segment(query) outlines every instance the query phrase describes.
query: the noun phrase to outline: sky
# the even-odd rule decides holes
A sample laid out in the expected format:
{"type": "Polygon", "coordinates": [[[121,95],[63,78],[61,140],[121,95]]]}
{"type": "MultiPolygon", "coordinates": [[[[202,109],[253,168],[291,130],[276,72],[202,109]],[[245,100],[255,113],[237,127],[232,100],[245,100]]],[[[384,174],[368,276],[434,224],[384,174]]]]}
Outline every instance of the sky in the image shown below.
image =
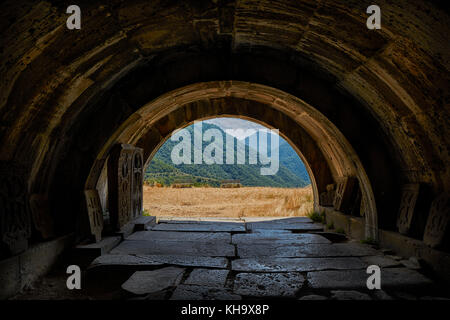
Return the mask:
{"type": "Polygon", "coordinates": [[[213,124],[219,126],[222,130],[231,129],[243,129],[243,132],[229,132],[238,139],[243,140],[246,136],[244,130],[249,129],[267,129],[267,128],[257,123],[237,118],[222,117],[220,118],[215,118],[203,121],[207,123],[213,124]]]}

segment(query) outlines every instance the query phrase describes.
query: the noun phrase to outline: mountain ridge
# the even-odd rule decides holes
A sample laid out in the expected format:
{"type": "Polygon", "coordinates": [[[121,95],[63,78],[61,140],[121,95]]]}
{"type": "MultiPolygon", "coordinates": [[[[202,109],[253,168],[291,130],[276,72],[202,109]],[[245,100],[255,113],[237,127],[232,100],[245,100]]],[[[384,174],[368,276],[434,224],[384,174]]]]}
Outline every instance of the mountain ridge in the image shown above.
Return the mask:
{"type": "MultiPolygon", "coordinates": [[[[248,156],[249,152],[249,147],[246,141],[239,140],[229,135],[221,128],[214,124],[201,122],[203,135],[208,129],[217,129],[222,135],[224,148],[228,137],[234,140],[234,164],[226,164],[226,154],[225,149],[223,152],[223,164],[181,164],[176,165],[172,162],[171,155],[173,149],[179,142],[168,139],[160,148],[150,162],[145,171],[144,180],[150,183],[156,182],[165,185],[171,185],[175,180],[185,179],[193,181],[195,185],[208,185],[216,187],[219,186],[222,180],[239,180],[243,186],[293,187],[303,187],[309,184],[309,178],[303,164],[296,154],[285,140],[280,137],[280,148],[279,168],[277,173],[273,175],[261,175],[260,168],[269,166],[259,163],[250,165],[246,156],[246,164],[236,164],[236,160],[239,155],[239,151],[237,148],[237,143],[243,143],[245,147],[245,155],[248,156]],[[285,165],[282,157],[293,158],[292,151],[299,161],[290,161],[289,166],[293,168],[297,165],[301,168],[296,168],[295,173],[285,165]],[[307,179],[300,175],[305,171],[307,179]],[[288,148],[284,145],[287,144],[288,148]]],[[[195,153],[204,152],[206,146],[220,146],[220,142],[215,141],[209,142],[203,142],[201,151],[193,142],[194,132],[194,124],[185,128],[191,137],[191,158],[192,163],[194,158],[195,153]]],[[[269,147],[268,156],[272,155],[269,147]]],[[[270,138],[268,145],[270,148],[270,138]]]]}

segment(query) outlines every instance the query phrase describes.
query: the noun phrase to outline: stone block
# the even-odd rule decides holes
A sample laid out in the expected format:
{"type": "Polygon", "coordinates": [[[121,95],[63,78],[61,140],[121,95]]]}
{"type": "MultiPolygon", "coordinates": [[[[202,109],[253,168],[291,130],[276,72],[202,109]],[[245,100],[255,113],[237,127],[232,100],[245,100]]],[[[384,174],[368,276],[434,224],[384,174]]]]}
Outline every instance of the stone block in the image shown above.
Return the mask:
{"type": "Polygon", "coordinates": [[[90,231],[92,235],[94,235],[96,242],[98,242],[101,240],[103,227],[103,210],[101,204],[99,195],[96,189],[90,190],[84,190],[87,211],[89,219],[90,231]]]}
{"type": "Polygon", "coordinates": [[[222,243],[204,243],[193,241],[145,241],[125,240],[118,246],[111,251],[112,254],[133,254],[156,255],[160,255],[164,254],[169,255],[183,255],[212,256],[233,257],[235,254],[235,249],[233,245],[222,243]]]}
{"type": "Polygon", "coordinates": [[[171,287],[177,286],[181,280],[185,269],[176,267],[168,267],[151,271],[137,271],[120,287],[128,294],[137,296],[146,295],[157,294],[171,287]]]}
{"type": "Polygon", "coordinates": [[[138,255],[116,254],[108,254],[100,256],[93,261],[89,267],[89,269],[113,267],[123,267],[123,269],[132,269],[138,267],[143,268],[164,265],[178,265],[188,267],[219,268],[222,269],[227,268],[228,263],[226,258],[220,257],[191,256],[183,255],[138,255]]]}
{"type": "Polygon", "coordinates": [[[156,217],[152,216],[140,216],[133,221],[134,225],[134,231],[143,231],[152,226],[156,224],[156,217]]]}
{"type": "Polygon", "coordinates": [[[211,243],[209,242],[214,242],[231,243],[231,234],[224,232],[188,232],[166,231],[138,231],[130,235],[127,239],[128,240],[159,241],[197,241],[211,243]]]}
{"type": "Polygon", "coordinates": [[[288,273],[240,273],[236,276],[234,284],[234,293],[242,296],[257,297],[295,297],[297,291],[301,289],[305,280],[303,276],[300,273],[290,272],[288,273]]]}
{"type": "Polygon", "coordinates": [[[240,272],[305,272],[332,269],[338,270],[359,269],[366,269],[366,264],[361,259],[353,257],[347,257],[343,258],[339,257],[331,258],[277,258],[263,257],[261,258],[256,258],[238,259],[232,261],[232,270],[240,272]]]}
{"type": "Polygon", "coordinates": [[[228,274],[229,274],[229,270],[221,270],[213,269],[215,270],[207,269],[195,269],[190,273],[189,277],[185,280],[184,284],[192,285],[196,285],[210,287],[215,287],[224,288],[228,274]]]}

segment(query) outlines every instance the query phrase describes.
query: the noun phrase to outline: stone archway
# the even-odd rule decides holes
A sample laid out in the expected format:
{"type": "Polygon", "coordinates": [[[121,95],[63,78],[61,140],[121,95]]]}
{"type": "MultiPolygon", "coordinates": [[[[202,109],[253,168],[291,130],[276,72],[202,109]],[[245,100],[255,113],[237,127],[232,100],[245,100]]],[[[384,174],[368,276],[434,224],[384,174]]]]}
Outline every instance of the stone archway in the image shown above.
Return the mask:
{"type": "MultiPolygon", "coordinates": [[[[193,121],[219,115],[239,116],[252,118],[271,127],[276,127],[307,163],[313,187],[315,207],[319,207],[319,194],[326,191],[326,184],[335,183],[346,177],[356,177],[361,188],[366,218],[366,237],[377,239],[377,215],[375,199],[369,179],[356,153],[340,131],[321,113],[300,99],[279,90],[261,85],[236,81],[222,81],[195,84],[172,91],[146,104],[136,112],[113,134],[114,140],[110,139],[97,158],[97,165],[105,161],[111,147],[116,143],[123,143],[135,145],[144,149],[144,158],[148,159],[169,136],[174,130],[187,125],[193,121]],[[305,137],[302,141],[296,141],[296,136],[305,137]]],[[[91,185],[97,181],[100,171],[93,170],[86,185],[91,185]]]]}
{"type": "MultiPolygon", "coordinates": [[[[262,102],[271,94],[259,89],[253,92],[263,97],[248,95],[248,90],[234,92],[235,97],[214,96],[214,88],[202,88],[211,95],[206,99],[184,97],[194,111],[235,98],[242,103],[261,104],[271,111],[273,126],[280,128],[278,114],[284,114],[303,134],[285,134],[296,145],[306,158],[313,153],[323,158],[323,170],[314,170],[318,193],[329,176],[331,181],[350,171],[357,174],[366,194],[373,194],[371,225],[385,232],[381,240],[408,255],[418,253],[448,277],[448,268],[442,266],[439,250],[449,251],[448,193],[450,189],[449,60],[449,15],[437,1],[404,0],[379,2],[384,14],[382,30],[366,29],[366,3],[336,0],[316,1],[239,1],[215,1],[155,3],[147,1],[113,1],[106,5],[84,1],[83,29],[74,31],[65,28],[66,14],[64,1],[28,1],[6,0],[4,8],[0,68],[0,169],[2,173],[0,201],[6,209],[1,212],[2,257],[10,257],[50,238],[80,232],[77,223],[86,217],[81,213],[85,204],[83,190],[95,189],[96,178],[110,147],[117,141],[134,141],[151,150],[178,125],[203,114],[187,115],[169,95],[196,84],[233,80],[265,86],[303,100],[299,105],[307,112],[310,105],[320,113],[314,118],[307,113],[295,114],[283,101],[289,96],[262,102]],[[144,127],[139,112],[144,105],[164,98],[175,107],[155,115],[158,126],[144,127]],[[335,143],[307,143],[341,136],[335,143]],[[323,130],[320,114],[333,125],[323,130]],[[317,172],[330,172],[319,178],[317,172]]],[[[243,112],[223,112],[240,116],[251,116],[249,107],[243,112]]]]}

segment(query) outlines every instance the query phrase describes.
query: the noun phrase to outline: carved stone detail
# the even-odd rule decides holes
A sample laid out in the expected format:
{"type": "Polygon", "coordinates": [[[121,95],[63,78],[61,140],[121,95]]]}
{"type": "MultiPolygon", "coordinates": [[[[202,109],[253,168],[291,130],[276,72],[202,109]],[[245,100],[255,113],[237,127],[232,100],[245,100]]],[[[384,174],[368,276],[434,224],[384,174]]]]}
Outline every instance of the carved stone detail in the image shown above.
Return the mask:
{"type": "Polygon", "coordinates": [[[333,204],[335,210],[343,212],[346,212],[350,210],[353,204],[353,199],[355,194],[354,191],[357,186],[357,179],[354,177],[343,177],[338,181],[333,204]]]}
{"type": "Polygon", "coordinates": [[[398,213],[397,222],[397,226],[400,233],[405,234],[409,233],[413,223],[414,212],[416,204],[419,194],[420,184],[408,184],[403,186],[402,191],[400,206],[398,213]]]}
{"type": "Polygon", "coordinates": [[[95,236],[96,243],[100,241],[103,228],[103,212],[98,191],[95,189],[91,190],[85,190],[84,192],[86,201],[86,205],[89,218],[90,228],[91,234],[95,236]]]}
{"type": "Polygon", "coordinates": [[[45,194],[32,194],[30,197],[30,207],[34,224],[36,228],[41,234],[44,239],[47,239],[54,236],[54,227],[53,220],[50,214],[50,210],[48,200],[48,196],[45,194]]]}
{"type": "Polygon", "coordinates": [[[11,254],[17,254],[27,249],[28,245],[28,239],[31,235],[31,220],[28,200],[27,187],[25,178],[25,170],[21,167],[9,162],[0,162],[0,231],[1,241],[6,244],[11,254]]]}
{"type": "Polygon", "coordinates": [[[322,192],[319,197],[319,202],[321,206],[333,206],[334,200],[335,195],[334,184],[330,184],[326,186],[327,190],[326,192],[322,192]]]}
{"type": "Polygon", "coordinates": [[[450,198],[449,194],[445,193],[440,195],[433,201],[430,209],[428,218],[423,239],[426,244],[434,248],[442,246],[443,247],[449,242],[450,238],[449,231],[450,233],[450,198]]]}
{"type": "Polygon", "coordinates": [[[135,148],[132,145],[121,144],[115,146],[111,151],[108,163],[108,194],[110,218],[112,226],[118,229],[120,229],[130,221],[132,217],[131,212],[131,196],[132,174],[132,161],[135,148]]]}
{"type": "Polygon", "coordinates": [[[131,189],[131,215],[133,220],[141,216],[143,208],[143,172],[144,168],[143,157],[143,149],[139,148],[135,148],[132,158],[132,166],[131,189]]]}

